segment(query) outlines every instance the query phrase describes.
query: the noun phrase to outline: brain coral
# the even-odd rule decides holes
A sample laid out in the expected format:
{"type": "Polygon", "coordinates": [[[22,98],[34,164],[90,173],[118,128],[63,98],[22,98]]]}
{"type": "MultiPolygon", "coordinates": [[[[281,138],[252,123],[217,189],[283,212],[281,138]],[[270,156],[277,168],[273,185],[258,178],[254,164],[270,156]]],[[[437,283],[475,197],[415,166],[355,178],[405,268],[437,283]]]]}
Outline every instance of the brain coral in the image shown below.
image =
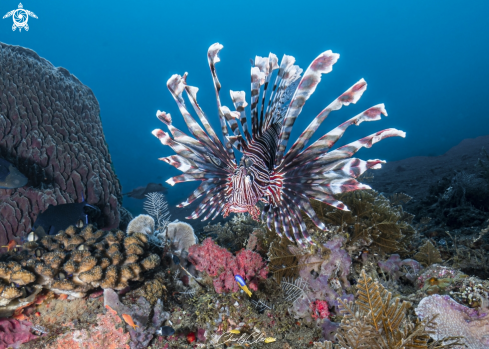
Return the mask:
{"type": "Polygon", "coordinates": [[[103,133],[98,102],[92,91],[64,68],[56,67],[29,49],[0,43],[0,157],[10,161],[29,179],[29,183],[24,187],[16,189],[0,189],[0,246],[29,230],[35,221],[38,213],[44,211],[48,206],[82,201],[82,194],[90,204],[98,206],[103,211],[103,219],[99,227],[116,228],[119,221],[119,207],[122,200],[121,187],[112,167],[111,159],[103,133]]]}

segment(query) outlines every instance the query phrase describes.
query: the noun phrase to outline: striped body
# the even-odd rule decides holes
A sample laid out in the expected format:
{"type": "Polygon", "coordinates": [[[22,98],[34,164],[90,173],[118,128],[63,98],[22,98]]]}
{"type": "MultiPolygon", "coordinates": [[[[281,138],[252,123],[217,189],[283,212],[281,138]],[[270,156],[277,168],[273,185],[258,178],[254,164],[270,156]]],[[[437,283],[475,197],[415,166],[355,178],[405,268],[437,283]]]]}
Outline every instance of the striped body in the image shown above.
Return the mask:
{"type": "Polygon", "coordinates": [[[220,61],[218,54],[223,45],[215,44],[209,48],[208,59],[215,90],[222,136],[222,142],[210,125],[205,114],[197,102],[197,88],[186,85],[187,73],[182,76],[172,75],[167,84],[189,129],[191,136],[174,127],[170,114],[158,111],[157,117],[166,124],[173,138],[167,132],[157,129],[152,132],[163,144],[171,147],[177,154],[160,159],[180,169],[184,174],[166,180],[171,185],[185,181],[203,181],[200,185],[180,207],[185,206],[202,197],[201,202],[189,218],[213,218],[222,213],[225,217],[231,212],[248,212],[256,220],[262,219],[280,235],[284,234],[290,240],[302,244],[306,242],[312,243],[302,218],[302,212],[309,216],[319,229],[326,230],[326,226],[318,219],[309,202],[312,198],[343,210],[349,210],[344,204],[335,199],[334,195],[350,191],[370,188],[355,179],[368,169],[381,168],[382,160],[363,160],[351,157],[362,147],[369,147],[382,139],[394,136],[405,136],[404,132],[394,129],[383,130],[331,151],[332,147],[349,126],[380,119],[380,114],[387,115],[383,104],[379,104],[342,123],[306,148],[307,144],[317,129],[330,113],[352,103],[356,103],[366,89],[366,82],[362,79],[342,94],[317,115],[292,146],[286,152],[291,130],[305,103],[315,90],[323,74],[329,73],[340,56],[329,51],[323,52],[311,64],[301,77],[303,70],[296,65],[293,57],[285,55],[279,65],[277,57],[272,53],[266,58],[257,56],[251,69],[251,80],[250,121],[246,114],[247,104],[244,91],[230,91],[235,110],[222,105],[220,99],[221,84],[218,79],[215,64],[220,61]],[[204,128],[193,118],[188,110],[183,97],[184,91],[204,128]],[[242,154],[239,165],[236,160],[235,150],[242,154]]]}

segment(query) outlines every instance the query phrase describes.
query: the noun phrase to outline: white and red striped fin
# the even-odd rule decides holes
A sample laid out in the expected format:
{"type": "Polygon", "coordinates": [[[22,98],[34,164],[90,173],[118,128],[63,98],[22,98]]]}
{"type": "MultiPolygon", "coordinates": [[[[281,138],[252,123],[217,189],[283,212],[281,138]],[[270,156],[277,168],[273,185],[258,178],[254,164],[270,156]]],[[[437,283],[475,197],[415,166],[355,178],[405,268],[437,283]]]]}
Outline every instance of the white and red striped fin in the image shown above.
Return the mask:
{"type": "Polygon", "coordinates": [[[245,91],[234,91],[230,91],[231,98],[235,107],[237,112],[240,113],[240,122],[247,141],[250,142],[251,140],[251,136],[249,132],[248,127],[246,113],[245,109],[248,104],[246,101],[246,95],[245,91]]]}
{"type": "Polygon", "coordinates": [[[216,43],[211,45],[208,51],[208,61],[214,85],[215,90],[220,122],[221,129],[223,137],[223,142],[226,150],[229,156],[233,160],[235,160],[234,150],[233,152],[232,146],[227,139],[228,133],[226,121],[225,117],[222,111],[220,98],[219,96],[221,85],[218,79],[215,64],[220,62],[219,53],[223,47],[220,43],[216,43]]]}
{"type": "Polygon", "coordinates": [[[322,53],[313,61],[304,74],[292,99],[283,122],[282,128],[279,139],[277,155],[275,162],[277,166],[282,162],[283,157],[292,128],[305,103],[314,92],[321,79],[321,75],[328,73],[332,70],[332,66],[335,64],[339,57],[339,54],[336,54],[329,50],[322,53]]]}
{"type": "MultiPolygon", "coordinates": [[[[282,163],[282,166],[291,161],[299,154],[312,136],[326,118],[327,118],[331,111],[339,110],[344,105],[348,105],[351,103],[356,103],[367,88],[367,84],[364,79],[362,79],[355,84],[339,97],[329,105],[319,114],[316,117],[303,132],[286,154],[282,163]]],[[[357,119],[353,118],[358,125],[362,120],[360,121],[361,116],[357,116],[357,119]]],[[[367,111],[363,113],[369,112],[367,111]]]]}

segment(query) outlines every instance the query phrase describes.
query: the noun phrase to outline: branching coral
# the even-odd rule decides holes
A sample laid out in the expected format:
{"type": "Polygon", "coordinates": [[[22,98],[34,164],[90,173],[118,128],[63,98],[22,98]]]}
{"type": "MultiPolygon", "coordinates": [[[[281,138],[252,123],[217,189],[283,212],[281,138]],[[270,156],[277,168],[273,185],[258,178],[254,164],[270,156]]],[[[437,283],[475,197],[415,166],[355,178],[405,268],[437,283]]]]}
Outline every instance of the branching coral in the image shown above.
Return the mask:
{"type": "Polygon", "coordinates": [[[228,292],[236,292],[240,289],[234,278],[235,275],[240,275],[243,279],[247,281],[248,287],[253,290],[258,290],[258,279],[266,279],[268,271],[266,264],[258,253],[248,250],[241,250],[235,256],[230,252],[224,248],[218,246],[211,238],[206,238],[201,245],[194,245],[190,247],[188,259],[196,268],[199,271],[205,272],[213,278],[213,284],[217,293],[228,292]]]}

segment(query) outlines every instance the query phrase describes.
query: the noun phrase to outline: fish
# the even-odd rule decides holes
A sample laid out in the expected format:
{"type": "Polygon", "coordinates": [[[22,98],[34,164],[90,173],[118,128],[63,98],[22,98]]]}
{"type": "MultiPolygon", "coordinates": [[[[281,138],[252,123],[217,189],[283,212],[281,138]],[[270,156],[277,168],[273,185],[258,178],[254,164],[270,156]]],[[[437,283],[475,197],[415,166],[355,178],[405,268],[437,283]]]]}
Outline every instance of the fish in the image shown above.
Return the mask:
{"type": "Polygon", "coordinates": [[[66,300],[68,297],[68,295],[66,294],[60,294],[58,298],[60,300],[66,300]]]}
{"type": "Polygon", "coordinates": [[[131,316],[127,314],[122,314],[122,317],[126,323],[134,329],[139,326],[135,324],[131,316]]]}
{"type": "Polygon", "coordinates": [[[77,224],[80,219],[84,221],[87,224],[95,222],[101,213],[100,209],[98,207],[88,204],[85,200],[82,193],[82,202],[78,203],[73,203],[54,205],[50,205],[46,210],[39,214],[32,228],[35,230],[41,226],[48,235],[55,235],[61,230],[65,230],[68,226],[77,224]]]}
{"type": "Polygon", "coordinates": [[[251,291],[248,288],[243,278],[239,275],[235,275],[235,279],[236,281],[243,291],[247,293],[250,298],[252,295],[251,291]]]}
{"type": "Polygon", "coordinates": [[[22,187],[26,185],[29,179],[24,175],[11,163],[4,159],[0,158],[0,189],[13,189],[22,187]]]}
{"type": "Polygon", "coordinates": [[[156,333],[161,336],[170,336],[174,334],[175,332],[175,331],[172,327],[168,326],[162,326],[158,331],[157,329],[156,333]]]}
{"type": "Polygon", "coordinates": [[[392,128],[380,131],[335,149],[330,150],[349,126],[382,119],[381,115],[388,116],[384,104],[378,104],[345,121],[310,145],[306,147],[315,132],[330,113],[359,100],[367,86],[366,80],[361,79],[338,97],[318,114],[291,146],[289,140],[295,122],[301,113],[305,103],[314,92],[323,74],[329,73],[340,56],[330,50],[320,53],[305,71],[295,64],[295,57],[284,55],[279,65],[277,55],[271,53],[266,57],[256,56],[251,72],[251,98],[248,104],[245,91],[229,91],[235,110],[223,105],[220,99],[221,84],[217,76],[216,63],[220,62],[219,53],[224,46],[217,43],[210,46],[207,55],[216,96],[222,141],[212,127],[197,101],[197,88],[187,84],[188,73],[181,75],[175,74],[168,80],[167,85],[189,130],[190,136],[172,125],[171,114],[158,110],[155,116],[168,127],[168,133],[160,129],[153,130],[152,134],[177,154],[159,158],[184,173],[170,178],[165,182],[172,186],[178,183],[192,181],[202,182],[179,207],[187,206],[198,199],[202,200],[187,219],[214,219],[221,214],[225,218],[231,213],[248,213],[255,221],[265,221],[270,230],[273,226],[278,235],[302,246],[314,243],[308,233],[302,214],[303,211],[320,230],[327,231],[326,225],[320,221],[309,201],[316,200],[348,212],[348,207],[333,196],[347,192],[372,188],[356,180],[366,170],[380,168],[385,161],[376,159],[367,161],[351,157],[363,147],[369,148],[383,139],[396,136],[405,138],[405,132],[392,128]],[[204,129],[190,113],[184,99],[184,93],[188,98],[204,129]],[[245,109],[250,104],[250,118],[245,109]]]}
{"type": "Polygon", "coordinates": [[[238,334],[240,334],[240,331],[238,330],[230,330],[229,333],[238,334]]]}
{"type": "Polygon", "coordinates": [[[7,248],[7,252],[8,252],[12,249],[13,249],[17,246],[17,242],[15,240],[11,240],[7,245],[3,246],[1,246],[1,248],[5,247],[7,248]]]}
{"type": "Polygon", "coordinates": [[[264,343],[271,343],[276,341],[276,338],[271,337],[267,337],[266,339],[265,337],[264,343]]]}
{"type": "Polygon", "coordinates": [[[121,195],[126,196],[137,199],[146,199],[146,195],[153,192],[165,192],[169,189],[168,188],[159,183],[148,183],[145,187],[141,186],[134,189],[130,192],[121,195]]]}

